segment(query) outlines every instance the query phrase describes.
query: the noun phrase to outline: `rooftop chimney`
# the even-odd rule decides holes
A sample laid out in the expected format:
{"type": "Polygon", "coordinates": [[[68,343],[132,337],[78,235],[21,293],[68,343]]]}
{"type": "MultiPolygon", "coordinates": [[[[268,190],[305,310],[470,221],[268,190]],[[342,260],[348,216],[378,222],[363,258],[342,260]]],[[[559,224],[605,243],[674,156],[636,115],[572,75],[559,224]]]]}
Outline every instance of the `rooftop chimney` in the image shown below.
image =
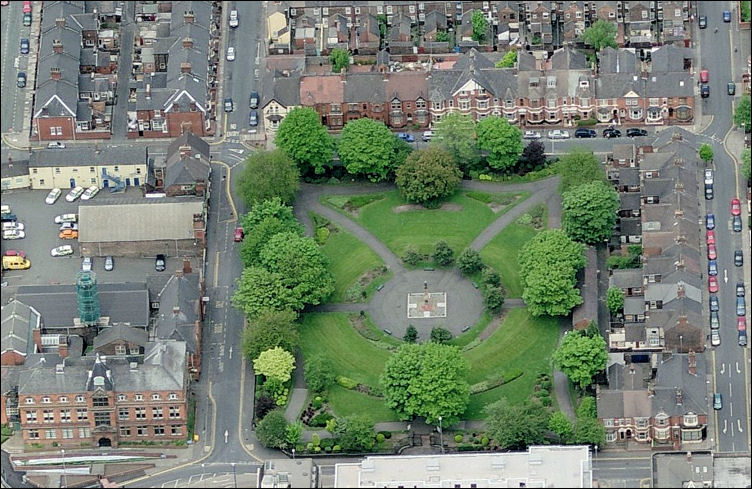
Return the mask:
{"type": "Polygon", "coordinates": [[[192,156],[192,147],[189,145],[183,145],[179,147],[179,153],[181,157],[188,156],[192,156]]]}
{"type": "Polygon", "coordinates": [[[696,375],[696,363],[695,352],[691,349],[688,354],[688,372],[692,375],[696,375]]]}
{"type": "Polygon", "coordinates": [[[61,80],[61,73],[60,68],[56,67],[52,67],[51,69],[50,67],[50,79],[53,80],[61,80]]]}
{"type": "Polygon", "coordinates": [[[682,405],[682,393],[681,389],[676,388],[676,404],[678,405],[682,405]]]}
{"type": "Polygon", "coordinates": [[[681,284],[677,284],[677,296],[681,298],[685,297],[686,294],[684,285],[680,283],[681,284]]]}
{"type": "Polygon", "coordinates": [[[66,23],[65,18],[59,17],[60,18],[56,18],[55,22],[57,27],[65,27],[66,25],[66,23]]]}
{"type": "Polygon", "coordinates": [[[191,263],[189,259],[187,259],[187,258],[183,260],[183,272],[184,274],[188,274],[192,273],[191,263]]]}
{"type": "Polygon", "coordinates": [[[190,10],[192,11],[185,11],[184,14],[184,21],[186,24],[193,23],[195,19],[194,11],[190,10]]]}
{"type": "Polygon", "coordinates": [[[174,316],[176,316],[180,313],[180,309],[179,306],[174,306],[172,310],[174,316]]]}
{"type": "Polygon", "coordinates": [[[193,48],[193,39],[189,37],[185,37],[187,38],[183,38],[182,43],[183,47],[186,48],[193,48]]]}
{"type": "Polygon", "coordinates": [[[181,73],[191,73],[191,68],[192,66],[190,62],[181,62],[180,67],[181,73]]]}
{"type": "Polygon", "coordinates": [[[63,52],[63,46],[62,41],[58,40],[59,39],[54,39],[52,42],[53,49],[54,53],[58,54],[62,54],[63,52]]]}

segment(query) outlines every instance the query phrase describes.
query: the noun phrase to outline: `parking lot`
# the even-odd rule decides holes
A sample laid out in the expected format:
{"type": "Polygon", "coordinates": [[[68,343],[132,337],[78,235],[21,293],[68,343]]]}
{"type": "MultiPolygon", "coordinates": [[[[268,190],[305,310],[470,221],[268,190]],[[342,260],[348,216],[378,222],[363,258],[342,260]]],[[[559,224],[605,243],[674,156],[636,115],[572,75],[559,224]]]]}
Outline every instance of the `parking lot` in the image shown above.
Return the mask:
{"type": "MultiPolygon", "coordinates": [[[[64,199],[69,189],[64,189],[61,196],[54,205],[44,204],[48,190],[19,190],[3,192],[2,204],[10,206],[12,211],[25,226],[26,238],[16,240],[2,240],[2,253],[9,249],[23,250],[33,266],[27,270],[4,270],[2,281],[5,285],[3,289],[3,303],[7,302],[6,293],[12,292],[7,288],[14,288],[20,285],[65,284],[75,283],[76,274],[81,268],[81,257],[77,240],[63,240],[58,237],[60,225],[54,223],[55,216],[67,213],[78,213],[79,199],[71,204],[64,199]],[[74,255],[62,257],[52,257],[50,253],[51,249],[66,244],[73,245],[74,255]]],[[[148,274],[160,275],[154,270],[154,257],[138,258],[121,258],[116,256],[114,260],[115,264],[113,271],[104,271],[104,257],[94,257],[93,268],[100,283],[146,281],[148,274]]],[[[141,198],[141,191],[137,189],[129,189],[125,192],[112,196],[104,189],[90,201],[95,203],[99,200],[141,198]]],[[[180,261],[174,257],[168,257],[166,271],[161,273],[170,273],[182,266],[180,261]]],[[[199,271],[197,259],[192,261],[193,272],[199,271]]]]}

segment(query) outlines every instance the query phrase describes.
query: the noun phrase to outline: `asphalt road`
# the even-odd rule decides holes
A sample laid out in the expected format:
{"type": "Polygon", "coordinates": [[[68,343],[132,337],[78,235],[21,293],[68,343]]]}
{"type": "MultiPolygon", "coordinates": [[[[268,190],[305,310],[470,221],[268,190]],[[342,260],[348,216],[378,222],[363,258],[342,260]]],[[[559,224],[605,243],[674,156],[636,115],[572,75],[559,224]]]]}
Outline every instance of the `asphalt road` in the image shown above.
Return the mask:
{"type": "MultiPolygon", "coordinates": [[[[23,26],[22,21],[23,14],[22,9],[23,2],[10,2],[8,6],[0,7],[0,28],[3,35],[0,44],[0,57],[3,61],[0,73],[0,83],[4,100],[0,106],[0,132],[8,132],[13,128],[18,131],[22,127],[23,111],[26,96],[31,94],[32,86],[27,80],[27,88],[17,88],[16,84],[18,71],[23,71],[29,74],[28,60],[30,55],[20,55],[20,38],[30,38],[30,28],[23,26]]],[[[31,49],[37,50],[36,43],[31,40],[31,49]]]]}
{"type": "MultiPolygon", "coordinates": [[[[715,367],[713,389],[723,395],[723,408],[715,412],[717,431],[716,447],[718,452],[749,452],[749,439],[748,386],[745,379],[748,374],[748,366],[743,348],[737,345],[735,283],[745,280],[742,268],[733,266],[733,250],[743,249],[742,234],[733,232],[731,228],[730,202],[732,198],[743,196],[743,185],[732,160],[723,148],[722,141],[728,131],[732,129],[732,97],[726,93],[726,84],[732,80],[733,46],[738,46],[749,55],[749,46],[743,46],[737,37],[739,33],[735,10],[731,6],[737,2],[699,2],[699,14],[708,16],[708,27],[701,30],[695,26],[695,32],[699,37],[701,60],[697,70],[705,69],[709,71],[710,97],[704,99],[698,98],[704,115],[713,115],[712,123],[701,133],[706,137],[698,137],[698,143],[712,144],[714,151],[714,160],[712,166],[715,170],[714,200],[704,201],[706,212],[715,214],[717,259],[719,270],[719,309],[721,343],[712,353],[715,367]],[[732,10],[732,23],[723,23],[720,13],[725,9],[732,10]]],[[[710,307],[704,306],[706,318],[710,307]]],[[[747,291],[750,284],[747,280],[747,291]]]]}

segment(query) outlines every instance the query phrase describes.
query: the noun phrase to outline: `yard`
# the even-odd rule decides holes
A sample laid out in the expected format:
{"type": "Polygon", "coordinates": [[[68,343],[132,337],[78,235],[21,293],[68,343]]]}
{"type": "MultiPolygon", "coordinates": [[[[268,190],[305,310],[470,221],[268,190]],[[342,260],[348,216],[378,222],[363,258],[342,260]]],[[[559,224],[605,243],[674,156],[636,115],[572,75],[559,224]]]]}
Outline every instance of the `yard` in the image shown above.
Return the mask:
{"type": "Polygon", "coordinates": [[[332,302],[344,302],[347,289],[351,286],[365,273],[383,265],[382,259],[364,243],[351,234],[338,227],[336,232],[330,234],[322,249],[329,261],[329,269],[335,278],[335,291],[330,300],[332,302]]]}

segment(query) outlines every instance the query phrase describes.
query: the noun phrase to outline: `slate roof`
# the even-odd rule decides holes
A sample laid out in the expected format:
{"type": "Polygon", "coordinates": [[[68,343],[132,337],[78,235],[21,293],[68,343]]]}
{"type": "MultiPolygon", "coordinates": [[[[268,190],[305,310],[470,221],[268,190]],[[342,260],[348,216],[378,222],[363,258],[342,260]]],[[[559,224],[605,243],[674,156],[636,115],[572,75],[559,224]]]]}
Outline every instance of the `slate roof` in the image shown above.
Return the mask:
{"type": "Polygon", "coordinates": [[[425,22],[424,24],[425,32],[429,33],[440,30],[445,30],[447,27],[446,15],[436,10],[432,10],[425,15],[425,22]]]}
{"type": "Polygon", "coordinates": [[[33,330],[41,328],[41,320],[39,312],[35,309],[17,300],[12,300],[8,303],[0,308],[0,319],[1,339],[2,347],[0,350],[1,354],[12,350],[23,356],[34,353],[36,349],[33,339],[33,330]]]}
{"type": "Polygon", "coordinates": [[[618,181],[620,185],[625,185],[633,187],[636,187],[640,185],[640,172],[639,168],[633,167],[620,167],[619,170],[619,177],[618,181]]]}
{"type": "Polygon", "coordinates": [[[635,297],[625,297],[624,304],[624,314],[629,315],[637,315],[645,313],[645,298],[640,296],[635,297]]]}
{"type": "Polygon", "coordinates": [[[431,101],[443,101],[452,98],[453,94],[470,80],[474,80],[497,98],[502,100],[513,99],[517,97],[517,77],[512,69],[496,69],[486,57],[472,49],[469,53],[462,55],[450,70],[433,70],[428,83],[428,96],[431,101]]]}
{"type": "Polygon", "coordinates": [[[108,328],[103,329],[94,339],[93,346],[95,350],[99,350],[100,348],[109,344],[117,340],[122,340],[128,343],[136,344],[140,346],[146,346],[148,339],[148,334],[145,329],[140,328],[136,328],[122,324],[118,324],[108,328]]]}
{"type": "Polygon", "coordinates": [[[636,148],[634,144],[614,144],[612,148],[612,156],[615,161],[619,161],[622,160],[627,161],[636,159],[636,148]]]}
{"type": "Polygon", "coordinates": [[[385,84],[383,80],[384,76],[380,73],[353,73],[346,76],[347,82],[344,88],[344,102],[349,103],[365,102],[376,103],[384,103],[386,99],[385,84]]]}
{"type": "Polygon", "coordinates": [[[652,73],[670,73],[685,72],[684,65],[684,59],[688,58],[692,60],[693,56],[691,48],[680,47],[672,44],[666,44],[651,52],[651,69],[652,73]]]}
{"type": "Polygon", "coordinates": [[[210,152],[210,148],[209,143],[191,132],[185,132],[171,142],[168,148],[168,167],[170,166],[170,162],[179,159],[180,148],[187,145],[191,147],[193,156],[199,154],[207,161],[209,160],[210,152]]]}
{"type": "Polygon", "coordinates": [[[606,73],[600,75],[595,81],[597,99],[610,99],[621,98],[632,92],[639,96],[644,96],[645,91],[641,80],[638,75],[626,73],[606,73]]]}
{"type": "Polygon", "coordinates": [[[172,340],[158,340],[147,345],[143,361],[132,371],[128,359],[110,357],[103,361],[99,355],[81,357],[77,359],[66,359],[63,374],[56,374],[55,365],[49,365],[46,361],[19,373],[19,395],[76,393],[88,390],[94,390],[94,378],[98,374],[105,379],[104,389],[116,392],[141,392],[154,390],[167,391],[182,391],[185,387],[184,377],[186,357],[185,343],[172,340]],[[92,372],[91,381],[87,376],[92,372]]]}
{"type": "Polygon", "coordinates": [[[0,174],[4,179],[22,176],[28,177],[29,173],[28,169],[29,165],[29,160],[17,160],[13,159],[9,164],[8,158],[3,158],[0,162],[0,174]]]}
{"type": "Polygon", "coordinates": [[[30,155],[29,167],[57,167],[101,165],[133,165],[146,163],[146,150],[142,147],[134,147],[130,145],[102,145],[96,150],[92,147],[77,147],[75,151],[46,150],[46,149],[35,151],[30,155]]]}
{"type": "Polygon", "coordinates": [[[642,286],[642,269],[614,269],[609,279],[609,287],[626,288],[634,288],[642,286]]]}
{"type": "MultiPolygon", "coordinates": [[[[52,328],[67,328],[73,326],[73,318],[78,317],[76,288],[74,284],[67,285],[37,285],[19,286],[15,299],[36,309],[42,318],[45,329],[52,328]]],[[[110,324],[120,323],[140,327],[146,327],[149,322],[149,305],[146,284],[142,283],[98,283],[101,316],[106,316],[110,318],[110,324]]]]}
{"type": "Polygon", "coordinates": [[[300,89],[301,73],[298,71],[290,72],[288,77],[276,70],[272,71],[266,70],[262,82],[264,89],[261,100],[260,107],[264,108],[273,100],[285,107],[294,107],[300,105],[300,89]]]}
{"type": "Polygon", "coordinates": [[[156,336],[161,339],[172,339],[184,341],[188,352],[196,353],[198,349],[195,333],[196,321],[200,321],[201,293],[198,273],[172,275],[167,283],[160,292],[158,296],[160,307],[156,322],[156,336]]]}
{"type": "Polygon", "coordinates": [[[80,25],[71,16],[75,14],[80,14],[85,12],[85,1],[53,1],[51,2],[44,2],[41,19],[41,32],[44,33],[56,24],[57,18],[62,18],[66,20],[66,25],[71,27],[80,31],[80,25]]]}
{"type": "Polygon", "coordinates": [[[705,356],[698,354],[694,355],[696,374],[689,373],[689,354],[674,354],[669,358],[658,364],[655,381],[655,395],[652,400],[652,410],[656,414],[662,411],[671,416],[680,416],[690,412],[697,414],[706,414],[708,408],[706,379],[707,367],[705,356]],[[681,390],[681,405],[677,401],[677,390],[681,390]]]}
{"type": "Polygon", "coordinates": [[[624,217],[626,218],[621,218],[620,225],[621,230],[620,233],[623,236],[637,236],[642,235],[642,224],[640,218],[628,218],[624,217]]]}
{"type": "Polygon", "coordinates": [[[623,192],[619,193],[620,205],[620,210],[636,210],[640,209],[641,198],[641,194],[637,192],[623,192]]]}
{"type": "Polygon", "coordinates": [[[409,37],[411,33],[411,19],[406,14],[398,13],[392,17],[392,25],[387,34],[387,40],[391,42],[402,42],[399,37],[404,35],[408,36],[408,42],[410,42],[409,37]]]}
{"type": "Polygon", "coordinates": [[[388,74],[385,90],[385,99],[388,103],[395,97],[401,100],[416,100],[420,97],[427,101],[428,95],[428,82],[424,72],[414,72],[406,71],[404,72],[396,72],[388,74]]]}
{"type": "Polygon", "coordinates": [[[623,73],[639,73],[637,66],[639,62],[637,55],[632,51],[624,49],[617,49],[606,46],[600,54],[599,70],[600,74],[623,73]]]}

